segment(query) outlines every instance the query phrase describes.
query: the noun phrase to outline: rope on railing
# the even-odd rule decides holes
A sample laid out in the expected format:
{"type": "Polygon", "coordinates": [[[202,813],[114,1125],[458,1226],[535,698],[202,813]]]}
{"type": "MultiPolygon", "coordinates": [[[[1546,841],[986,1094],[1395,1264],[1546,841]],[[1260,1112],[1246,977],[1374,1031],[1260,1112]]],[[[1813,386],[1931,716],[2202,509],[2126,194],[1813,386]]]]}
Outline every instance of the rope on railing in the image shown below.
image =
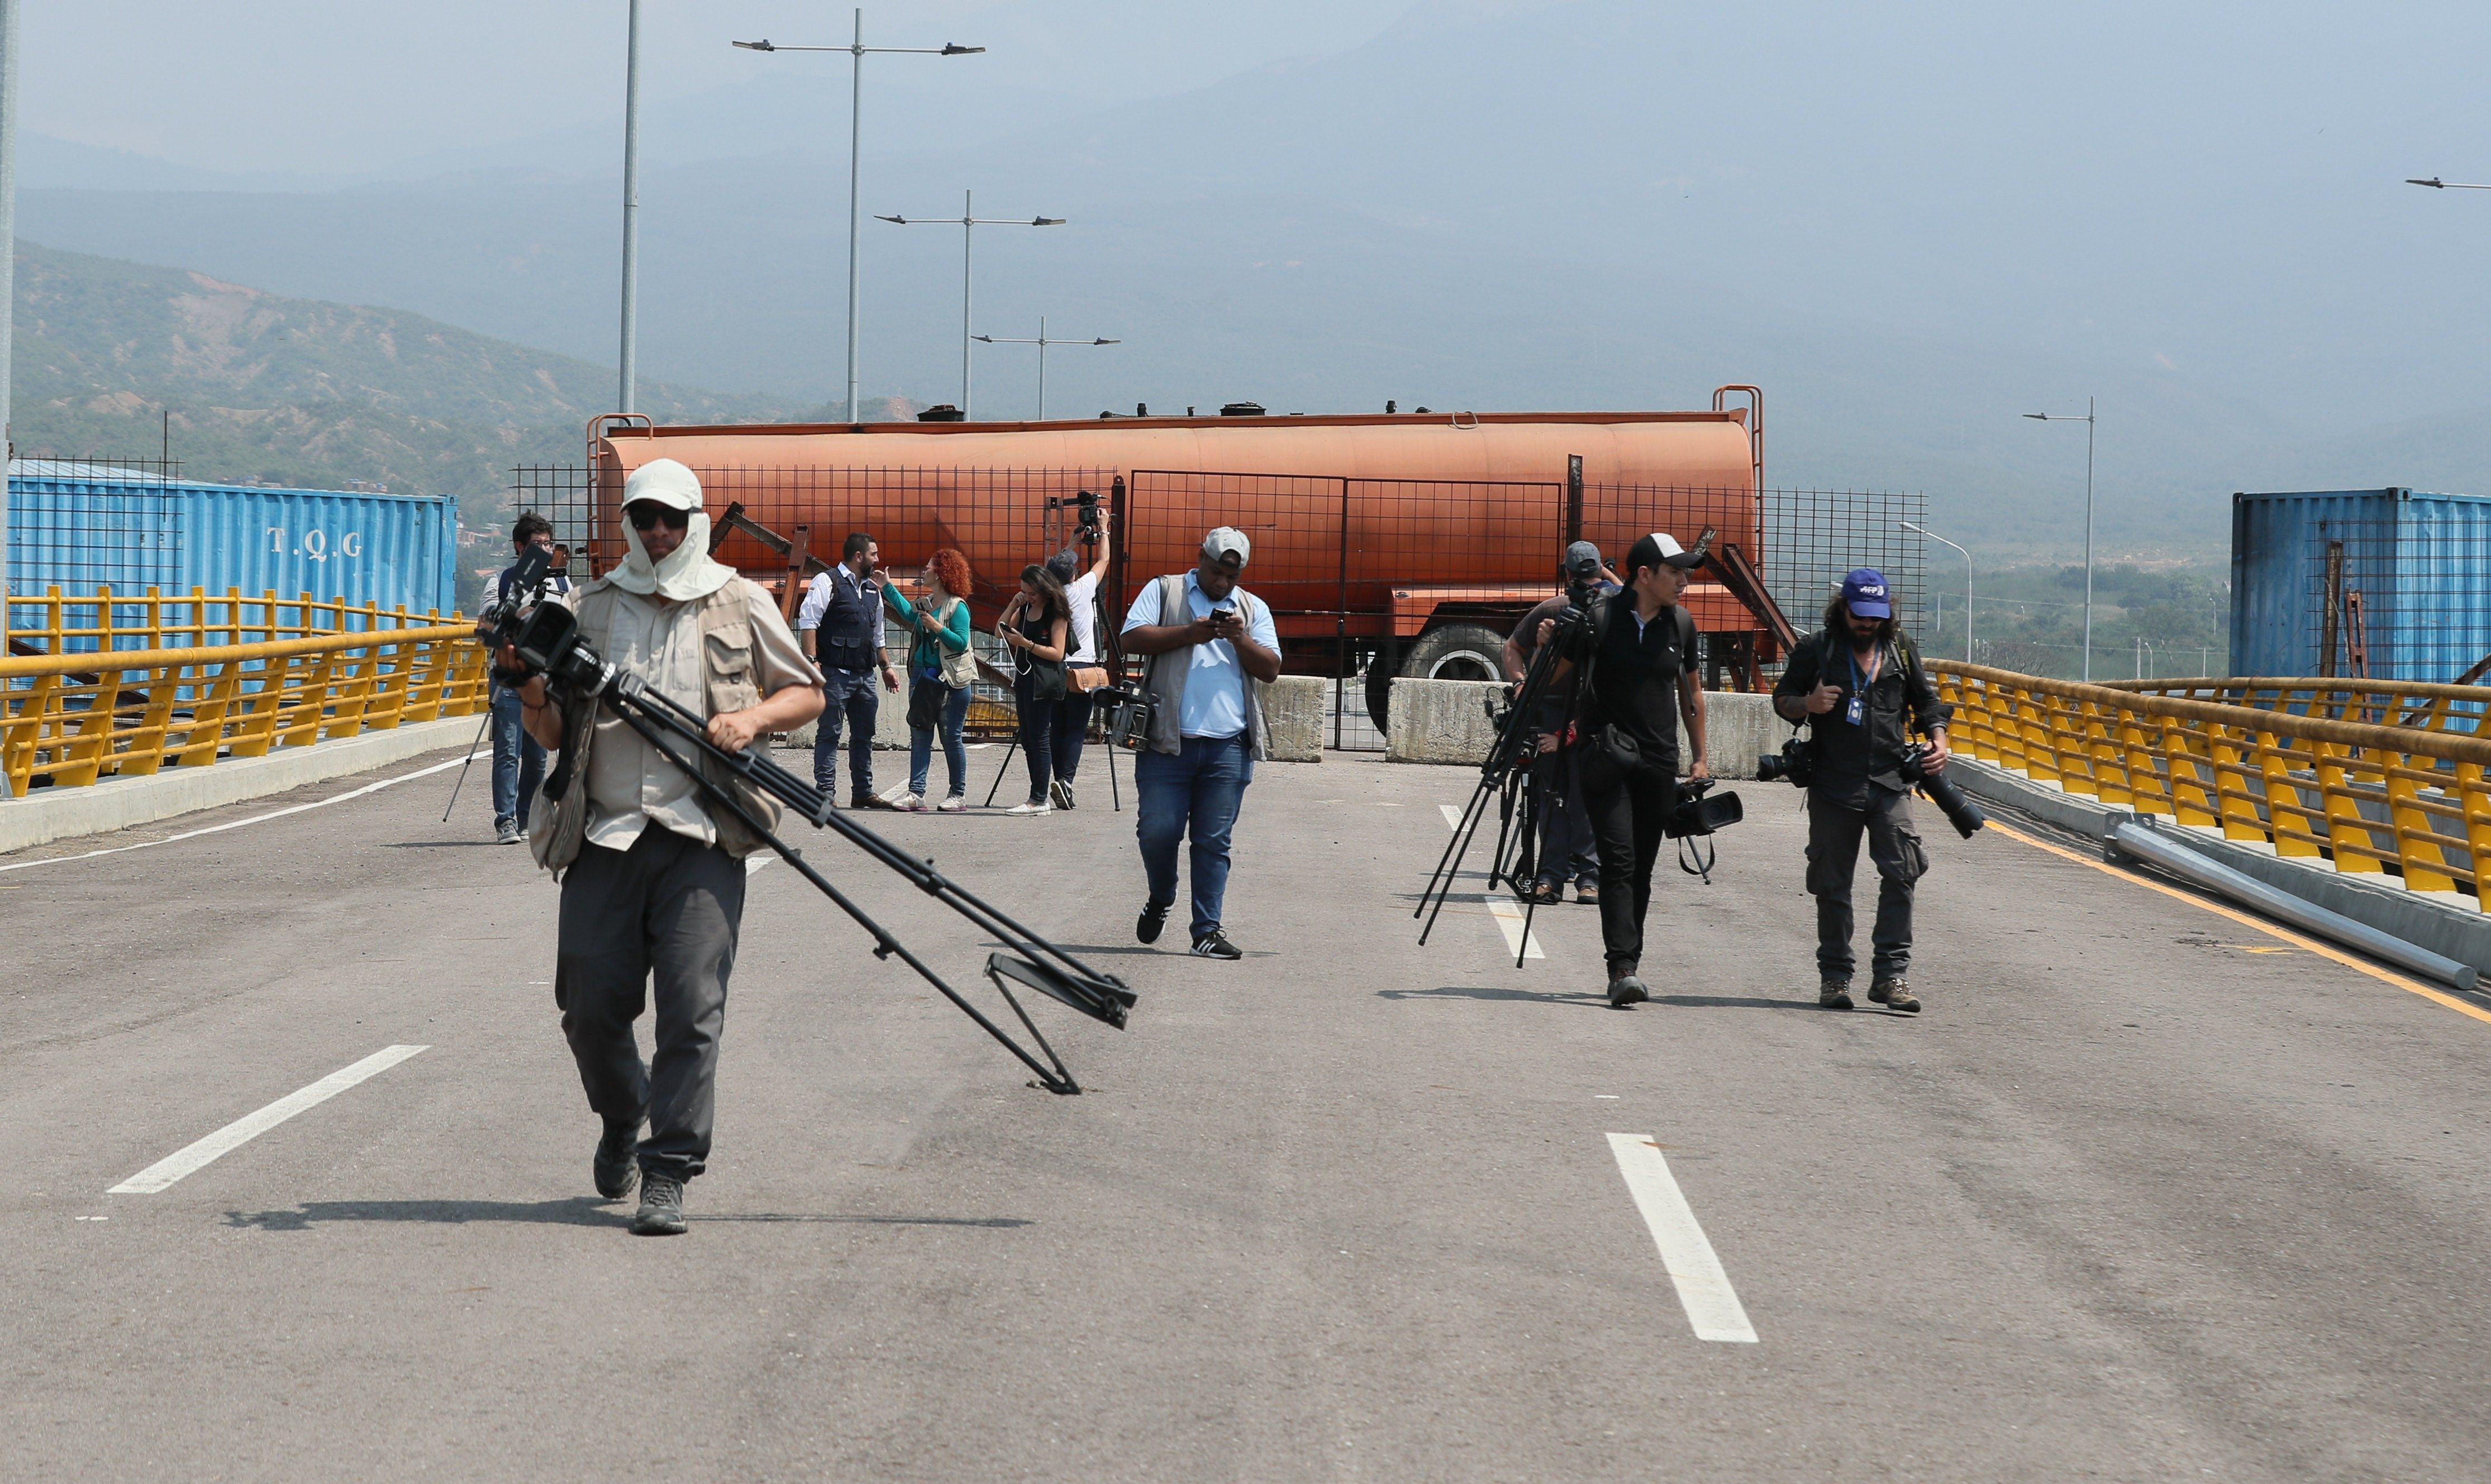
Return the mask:
{"type": "Polygon", "coordinates": [[[1943,697],[1954,705],[1953,742],[1975,758],[2074,794],[2271,848],[2279,857],[2323,859],[2345,874],[2396,877],[2417,892],[2459,893],[2478,910],[2491,911],[2491,735],[2477,732],[2491,688],[2280,679],[2165,681],[2100,685],[2057,681],[1966,664],[1932,661],[1943,697]],[[2356,719],[2365,713],[2400,723],[2356,719]]]}
{"type": "Polygon", "coordinates": [[[39,775],[57,787],[92,784],[102,776],[151,774],[167,766],[207,767],[222,757],[242,757],[447,716],[478,714],[489,701],[486,657],[467,623],[448,623],[339,632],[257,643],[0,655],[0,771],[12,795],[22,798],[39,775]]]}

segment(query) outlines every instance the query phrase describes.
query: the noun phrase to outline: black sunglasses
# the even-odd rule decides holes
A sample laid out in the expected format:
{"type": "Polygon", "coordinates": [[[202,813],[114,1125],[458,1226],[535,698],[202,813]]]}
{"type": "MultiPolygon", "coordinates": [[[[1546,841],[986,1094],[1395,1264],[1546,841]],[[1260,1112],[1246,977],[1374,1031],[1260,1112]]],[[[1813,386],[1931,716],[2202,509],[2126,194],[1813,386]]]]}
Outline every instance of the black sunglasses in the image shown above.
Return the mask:
{"type": "Polygon", "coordinates": [[[638,530],[645,531],[653,528],[661,522],[673,529],[680,530],[688,529],[690,512],[645,502],[636,502],[628,508],[625,512],[631,525],[638,530]]]}

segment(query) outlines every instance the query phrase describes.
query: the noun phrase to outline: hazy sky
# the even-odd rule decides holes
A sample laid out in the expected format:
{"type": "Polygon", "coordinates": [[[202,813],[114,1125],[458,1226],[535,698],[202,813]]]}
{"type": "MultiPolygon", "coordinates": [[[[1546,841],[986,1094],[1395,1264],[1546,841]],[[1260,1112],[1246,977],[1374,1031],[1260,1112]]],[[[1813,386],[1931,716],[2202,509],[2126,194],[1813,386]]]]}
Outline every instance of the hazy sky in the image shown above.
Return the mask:
{"type": "MultiPolygon", "coordinates": [[[[79,143],[121,149],[208,169],[351,174],[388,169],[404,161],[620,117],[627,7],[623,0],[429,0],[414,6],[359,0],[251,0],[246,5],[203,5],[194,0],[37,0],[24,8],[23,128],[79,143]]],[[[996,97],[1062,100],[1066,112],[1127,97],[1183,91],[1275,59],[1335,51],[1370,37],[1408,8],[1411,0],[1258,0],[1252,5],[1168,4],[1161,0],[923,0],[865,7],[867,44],[988,44],[990,55],[948,60],[884,58],[869,68],[943,69],[960,106],[989,115],[996,97]]],[[[643,0],[644,101],[659,103],[802,66],[845,100],[845,57],[764,58],[729,47],[730,38],[844,44],[855,8],[777,0],[643,0]]]]}

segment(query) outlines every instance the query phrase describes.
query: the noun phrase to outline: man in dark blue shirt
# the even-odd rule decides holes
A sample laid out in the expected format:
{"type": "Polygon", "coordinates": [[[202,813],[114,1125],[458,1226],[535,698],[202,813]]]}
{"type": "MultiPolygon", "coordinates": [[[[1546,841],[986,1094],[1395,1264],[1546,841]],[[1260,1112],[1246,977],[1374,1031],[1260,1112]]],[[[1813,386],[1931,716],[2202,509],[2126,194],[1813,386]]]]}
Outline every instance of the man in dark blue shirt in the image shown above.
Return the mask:
{"type": "MultiPolygon", "coordinates": [[[[518,692],[495,683],[490,693],[490,732],[493,750],[492,790],[497,844],[515,844],[525,837],[531,803],[543,775],[545,751],[523,730],[518,692]]],[[[553,528],[546,518],[532,510],[521,513],[513,530],[513,552],[523,558],[532,546],[553,550],[553,528]]],[[[495,591],[495,605],[507,608],[515,597],[527,597],[513,592],[517,562],[499,573],[495,591]]],[[[571,587],[567,575],[552,571],[544,581],[543,592],[566,595],[571,587]]]]}
{"type": "Polygon", "coordinates": [[[1913,728],[1927,735],[1921,767],[1934,774],[1947,763],[1949,706],[1937,696],[1913,648],[1896,627],[1887,580],[1873,568],[1853,569],[1824,615],[1824,628],[1797,645],[1773,695],[1777,713],[1795,725],[1812,725],[1814,771],[1806,793],[1809,821],[1806,887],[1818,902],[1820,1004],[1850,1010],[1854,954],[1853,879],[1863,832],[1880,880],[1869,999],[1898,1012],[1917,1013],[1921,1005],[1906,980],[1913,942],[1912,913],[1916,883],[1927,871],[1927,854],[1912,819],[1910,783],[1899,769],[1913,728]]]}

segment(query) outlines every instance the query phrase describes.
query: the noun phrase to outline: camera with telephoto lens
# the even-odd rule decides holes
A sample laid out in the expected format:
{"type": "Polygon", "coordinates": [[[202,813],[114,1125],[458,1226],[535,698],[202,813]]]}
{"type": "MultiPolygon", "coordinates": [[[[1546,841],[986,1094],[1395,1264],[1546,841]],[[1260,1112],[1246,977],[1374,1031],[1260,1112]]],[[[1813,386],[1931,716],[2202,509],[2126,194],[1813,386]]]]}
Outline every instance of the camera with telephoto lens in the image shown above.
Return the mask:
{"type": "Polygon", "coordinates": [[[1916,788],[1931,800],[1962,837],[1969,839],[1987,823],[1985,814],[1962,794],[1943,772],[1930,772],[1925,770],[1925,744],[1915,742],[1903,749],[1897,771],[1905,784],[1916,788]]]}
{"type": "Polygon", "coordinates": [[[1811,784],[1815,763],[1814,740],[1806,736],[1794,736],[1785,742],[1777,754],[1765,754],[1758,757],[1757,775],[1760,781],[1786,781],[1803,789],[1811,784]]]}

